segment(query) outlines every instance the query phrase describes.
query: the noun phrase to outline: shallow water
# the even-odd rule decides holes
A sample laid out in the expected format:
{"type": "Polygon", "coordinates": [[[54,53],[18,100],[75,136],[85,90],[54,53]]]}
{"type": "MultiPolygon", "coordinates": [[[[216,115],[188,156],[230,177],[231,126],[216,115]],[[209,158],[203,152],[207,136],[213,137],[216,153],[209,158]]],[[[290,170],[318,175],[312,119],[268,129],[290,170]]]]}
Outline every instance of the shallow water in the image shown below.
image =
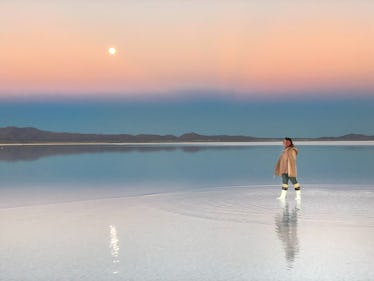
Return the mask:
{"type": "Polygon", "coordinates": [[[312,186],[305,188],[301,205],[294,202],[292,192],[284,205],[274,199],[277,187],[249,186],[176,192],[111,199],[105,199],[1,209],[1,277],[8,280],[205,280],[372,280],[374,276],[372,269],[374,249],[374,222],[373,191],[362,192],[342,190],[335,186],[333,191],[312,186]]]}
{"type": "Polygon", "coordinates": [[[272,169],[279,152],[279,146],[250,148],[162,149],[116,151],[104,149],[92,151],[8,151],[6,157],[0,158],[0,174],[2,178],[0,202],[0,280],[230,280],[374,280],[372,266],[374,262],[374,181],[371,171],[374,166],[374,147],[302,147],[299,159],[300,180],[302,184],[302,201],[298,205],[294,199],[294,191],[290,188],[286,202],[282,203],[275,199],[279,192],[279,178],[272,178],[272,169]]]}

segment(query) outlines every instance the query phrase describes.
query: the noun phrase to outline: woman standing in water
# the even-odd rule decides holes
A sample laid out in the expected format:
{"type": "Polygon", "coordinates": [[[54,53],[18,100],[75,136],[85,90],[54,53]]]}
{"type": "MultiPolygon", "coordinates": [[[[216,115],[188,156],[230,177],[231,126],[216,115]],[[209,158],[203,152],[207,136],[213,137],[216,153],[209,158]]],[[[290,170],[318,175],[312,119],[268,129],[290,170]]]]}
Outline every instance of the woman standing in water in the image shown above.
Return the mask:
{"type": "Polygon", "coordinates": [[[275,168],[275,175],[282,177],[282,191],[280,197],[277,199],[285,200],[288,188],[288,182],[291,181],[295,189],[296,193],[295,200],[301,200],[301,196],[300,185],[297,181],[296,177],[297,177],[296,157],[298,153],[297,148],[293,144],[292,138],[285,137],[283,141],[284,149],[280,157],[279,158],[275,168]]]}

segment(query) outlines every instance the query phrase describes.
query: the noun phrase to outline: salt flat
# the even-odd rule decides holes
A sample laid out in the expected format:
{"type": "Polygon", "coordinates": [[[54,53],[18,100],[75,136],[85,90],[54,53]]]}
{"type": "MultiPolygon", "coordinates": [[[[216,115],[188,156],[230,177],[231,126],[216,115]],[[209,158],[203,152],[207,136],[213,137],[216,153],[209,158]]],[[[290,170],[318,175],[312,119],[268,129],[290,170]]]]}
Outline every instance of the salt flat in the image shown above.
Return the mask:
{"type": "Polygon", "coordinates": [[[8,206],[0,209],[0,256],[2,261],[0,265],[0,280],[211,280],[373,280],[374,234],[374,186],[359,186],[352,190],[348,186],[330,185],[308,185],[304,187],[301,204],[296,204],[293,191],[289,190],[289,197],[283,205],[275,199],[280,189],[275,186],[249,185],[245,186],[224,186],[110,198],[101,198],[55,203],[51,202],[15,207],[8,206]]]}

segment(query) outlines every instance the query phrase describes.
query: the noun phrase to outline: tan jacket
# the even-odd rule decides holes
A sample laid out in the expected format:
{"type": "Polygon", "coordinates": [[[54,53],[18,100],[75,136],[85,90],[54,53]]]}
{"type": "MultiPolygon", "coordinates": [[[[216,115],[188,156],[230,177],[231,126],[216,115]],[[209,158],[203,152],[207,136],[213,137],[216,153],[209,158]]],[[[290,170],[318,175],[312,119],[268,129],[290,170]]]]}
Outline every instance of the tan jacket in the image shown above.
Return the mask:
{"type": "Polygon", "coordinates": [[[275,167],[275,175],[280,176],[285,173],[287,173],[289,177],[297,177],[296,157],[298,153],[298,149],[295,147],[289,147],[284,149],[280,157],[279,158],[277,163],[275,167]]]}

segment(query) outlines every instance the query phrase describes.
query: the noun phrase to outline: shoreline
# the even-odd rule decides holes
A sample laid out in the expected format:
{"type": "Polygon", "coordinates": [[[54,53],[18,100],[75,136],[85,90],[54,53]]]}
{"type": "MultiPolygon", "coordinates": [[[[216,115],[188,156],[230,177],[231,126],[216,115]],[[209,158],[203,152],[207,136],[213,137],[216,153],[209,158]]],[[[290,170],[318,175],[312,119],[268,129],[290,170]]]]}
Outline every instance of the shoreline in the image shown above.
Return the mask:
{"type": "MultiPolygon", "coordinates": [[[[123,143],[101,142],[55,142],[23,143],[0,143],[0,147],[21,146],[282,146],[282,143],[279,141],[266,141],[262,142],[155,142],[123,143]]],[[[295,141],[295,146],[374,146],[374,141],[295,141]]]]}

